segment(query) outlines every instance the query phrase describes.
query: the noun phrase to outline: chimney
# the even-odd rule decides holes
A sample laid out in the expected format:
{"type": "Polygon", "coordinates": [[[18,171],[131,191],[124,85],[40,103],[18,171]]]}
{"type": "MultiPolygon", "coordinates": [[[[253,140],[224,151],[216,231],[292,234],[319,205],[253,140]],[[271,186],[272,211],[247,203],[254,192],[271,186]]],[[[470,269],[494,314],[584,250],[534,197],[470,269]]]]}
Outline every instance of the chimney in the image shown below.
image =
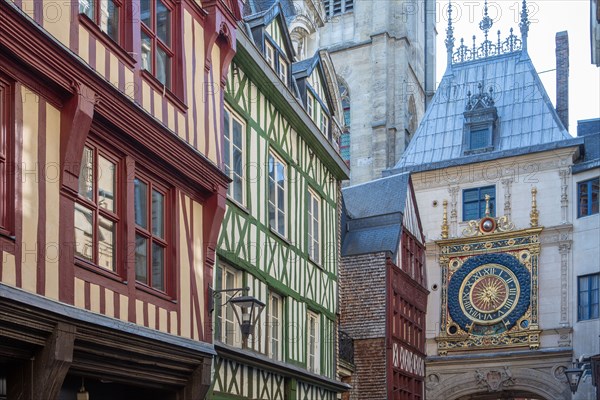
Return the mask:
{"type": "Polygon", "coordinates": [[[568,92],[569,64],[569,52],[568,35],[567,31],[557,32],[555,39],[556,51],[556,110],[559,117],[565,128],[568,130],[569,121],[568,92]]]}

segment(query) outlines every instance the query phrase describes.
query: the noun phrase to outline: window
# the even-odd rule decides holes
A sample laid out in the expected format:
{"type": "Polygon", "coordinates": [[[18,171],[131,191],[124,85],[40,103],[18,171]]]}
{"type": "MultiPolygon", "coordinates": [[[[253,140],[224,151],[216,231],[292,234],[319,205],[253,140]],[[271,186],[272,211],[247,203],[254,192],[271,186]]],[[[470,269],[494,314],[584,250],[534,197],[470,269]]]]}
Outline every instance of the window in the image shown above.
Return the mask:
{"type": "Polygon", "coordinates": [[[596,178],[578,183],[578,218],[599,213],[599,202],[600,182],[600,178],[596,178]]]}
{"type": "Polygon", "coordinates": [[[469,145],[468,149],[471,150],[485,149],[491,146],[491,134],[490,127],[487,126],[483,127],[477,127],[479,128],[471,127],[469,130],[469,145]]]}
{"type": "Polygon", "coordinates": [[[75,237],[75,255],[81,258],[108,270],[116,272],[117,268],[116,262],[117,252],[119,218],[119,193],[118,158],[93,143],[89,142],[84,148],[80,168],[78,198],[75,203],[74,217],[75,237]]]}
{"type": "Polygon", "coordinates": [[[9,202],[15,201],[12,192],[13,184],[9,167],[11,161],[12,145],[12,110],[11,112],[13,102],[12,97],[13,90],[9,82],[3,80],[0,75],[0,232],[6,234],[10,234],[12,228],[11,224],[13,217],[10,213],[14,213],[14,205],[9,207],[9,202]]]}
{"type": "Polygon", "coordinates": [[[307,101],[306,110],[311,119],[314,119],[314,104],[315,100],[313,95],[309,92],[307,90],[307,101]]]}
{"type": "Polygon", "coordinates": [[[279,59],[279,69],[278,74],[281,80],[287,85],[288,77],[288,64],[284,59],[284,58],[280,56],[279,59]]]}
{"type": "MultiPolygon", "coordinates": [[[[215,328],[216,338],[224,343],[231,345],[235,345],[238,343],[236,339],[238,325],[234,314],[233,305],[227,302],[236,294],[235,291],[221,292],[220,305],[217,309],[215,328]]],[[[240,283],[241,273],[238,271],[226,265],[218,265],[216,272],[216,288],[220,290],[223,289],[232,289],[240,287],[240,283]]]]}
{"type": "Polygon", "coordinates": [[[321,110],[320,127],[321,130],[324,136],[327,137],[328,135],[328,126],[329,122],[326,112],[325,114],[325,110],[321,110]]]}
{"type": "Polygon", "coordinates": [[[342,14],[353,10],[353,0],[324,0],[324,6],[327,17],[329,17],[342,14]]]}
{"type": "Polygon", "coordinates": [[[269,355],[276,360],[281,360],[282,350],[282,330],[283,324],[282,315],[283,317],[282,309],[283,305],[282,298],[278,295],[274,293],[271,293],[269,303],[270,310],[269,321],[270,333],[269,344],[269,355]]]}
{"type": "Polygon", "coordinates": [[[578,277],[578,320],[587,320],[599,318],[599,289],[600,273],[578,277]]]}
{"type": "Polygon", "coordinates": [[[138,175],[134,180],[135,239],[135,262],[136,280],[148,286],[160,291],[166,292],[168,283],[167,269],[167,253],[168,249],[166,211],[168,192],[166,188],[142,175],[138,175]]]}
{"type": "Polygon", "coordinates": [[[244,156],[243,149],[245,148],[244,143],[245,127],[241,119],[237,118],[231,111],[225,108],[224,119],[224,157],[225,171],[232,180],[228,190],[229,196],[240,204],[244,204],[244,156]]]}
{"type": "Polygon", "coordinates": [[[320,372],[320,365],[319,326],[319,317],[316,313],[308,312],[307,343],[307,369],[312,372],[316,373],[320,372]]]}
{"type": "Polygon", "coordinates": [[[310,258],[314,261],[318,263],[320,262],[320,251],[319,238],[320,232],[319,228],[320,208],[320,197],[311,190],[309,188],[307,199],[308,221],[308,253],[310,258]]]}
{"type": "Polygon", "coordinates": [[[485,196],[490,195],[490,216],[495,216],[495,186],[488,186],[479,188],[469,189],[463,191],[463,221],[473,220],[482,218],[485,216],[486,204],[485,196]]]}
{"type": "Polygon", "coordinates": [[[287,187],[286,182],[286,165],[276,156],[270,152],[269,157],[269,219],[270,227],[284,237],[286,233],[286,205],[287,201],[286,196],[287,187]]]}
{"type": "Polygon", "coordinates": [[[85,15],[93,21],[104,32],[113,40],[119,44],[120,31],[119,27],[120,11],[122,5],[121,1],[113,0],[79,0],[79,12],[85,15]]]}
{"type": "Polygon", "coordinates": [[[140,7],[141,29],[141,46],[142,68],[149,71],[164,85],[169,88],[172,86],[172,60],[174,56],[172,44],[172,10],[171,6],[161,0],[140,0],[140,7]]]}
{"type": "Polygon", "coordinates": [[[265,39],[265,58],[268,64],[275,70],[275,50],[273,46],[267,41],[265,39]]]}

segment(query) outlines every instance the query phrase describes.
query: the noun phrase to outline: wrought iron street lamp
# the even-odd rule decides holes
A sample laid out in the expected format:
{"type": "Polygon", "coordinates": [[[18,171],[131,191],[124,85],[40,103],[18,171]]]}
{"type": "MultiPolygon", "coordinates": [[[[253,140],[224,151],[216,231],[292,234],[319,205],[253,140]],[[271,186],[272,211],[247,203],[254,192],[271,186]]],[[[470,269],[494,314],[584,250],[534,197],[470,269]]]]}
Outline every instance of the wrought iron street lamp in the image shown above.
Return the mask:
{"type": "Polygon", "coordinates": [[[224,292],[235,292],[225,303],[221,305],[231,304],[236,320],[240,326],[242,335],[243,342],[245,345],[247,339],[250,334],[253,334],[255,325],[259,318],[261,313],[265,306],[265,303],[254,297],[247,294],[250,289],[248,286],[244,288],[238,288],[215,290],[213,292],[213,297],[216,297],[224,292]],[[235,297],[240,291],[243,295],[235,297]]]}
{"type": "Polygon", "coordinates": [[[566,377],[572,393],[575,394],[582,379],[586,374],[591,372],[590,363],[589,364],[590,359],[589,358],[585,359],[582,359],[578,362],[573,362],[572,368],[566,369],[564,373],[566,377]]]}

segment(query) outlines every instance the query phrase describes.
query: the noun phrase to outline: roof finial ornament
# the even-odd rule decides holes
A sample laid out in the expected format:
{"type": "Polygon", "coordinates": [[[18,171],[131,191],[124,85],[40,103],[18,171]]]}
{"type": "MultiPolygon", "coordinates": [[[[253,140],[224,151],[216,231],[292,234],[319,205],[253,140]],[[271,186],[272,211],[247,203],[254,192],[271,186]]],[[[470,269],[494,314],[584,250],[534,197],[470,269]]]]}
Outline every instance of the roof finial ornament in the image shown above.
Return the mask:
{"type": "Polygon", "coordinates": [[[528,18],[528,9],[526,0],[522,0],[522,6],[521,17],[519,25],[521,32],[522,48],[526,53],[527,49],[527,41],[528,33],[530,22],[528,18]]]}
{"type": "Polygon", "coordinates": [[[449,0],[448,5],[448,26],[446,30],[446,36],[445,43],[447,50],[447,66],[451,68],[454,43],[454,37],[453,33],[454,29],[452,25],[452,7],[451,0],[449,0]]]}

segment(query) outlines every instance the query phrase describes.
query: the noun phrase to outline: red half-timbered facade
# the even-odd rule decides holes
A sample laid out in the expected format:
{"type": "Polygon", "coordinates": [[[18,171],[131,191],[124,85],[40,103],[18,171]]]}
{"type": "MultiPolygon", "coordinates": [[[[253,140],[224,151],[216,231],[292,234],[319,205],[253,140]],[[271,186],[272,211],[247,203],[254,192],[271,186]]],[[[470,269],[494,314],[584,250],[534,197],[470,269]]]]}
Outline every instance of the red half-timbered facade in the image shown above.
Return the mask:
{"type": "Polygon", "coordinates": [[[341,329],[352,338],[354,349],[354,372],[349,380],[352,386],[348,399],[399,400],[420,400],[424,398],[425,331],[425,317],[428,293],[426,286],[424,237],[413,191],[412,183],[408,174],[403,174],[373,181],[368,183],[343,189],[344,206],[342,220],[342,262],[340,268],[340,283],[341,329]]]}
{"type": "Polygon", "coordinates": [[[37,399],[75,398],[77,392],[88,393],[91,398],[134,399],[203,399],[211,382],[211,364],[214,353],[209,308],[216,242],[224,212],[229,179],[221,170],[223,90],[229,64],[235,52],[235,33],[241,5],[237,0],[83,0],[67,2],[0,1],[0,398],[37,399]]]}

